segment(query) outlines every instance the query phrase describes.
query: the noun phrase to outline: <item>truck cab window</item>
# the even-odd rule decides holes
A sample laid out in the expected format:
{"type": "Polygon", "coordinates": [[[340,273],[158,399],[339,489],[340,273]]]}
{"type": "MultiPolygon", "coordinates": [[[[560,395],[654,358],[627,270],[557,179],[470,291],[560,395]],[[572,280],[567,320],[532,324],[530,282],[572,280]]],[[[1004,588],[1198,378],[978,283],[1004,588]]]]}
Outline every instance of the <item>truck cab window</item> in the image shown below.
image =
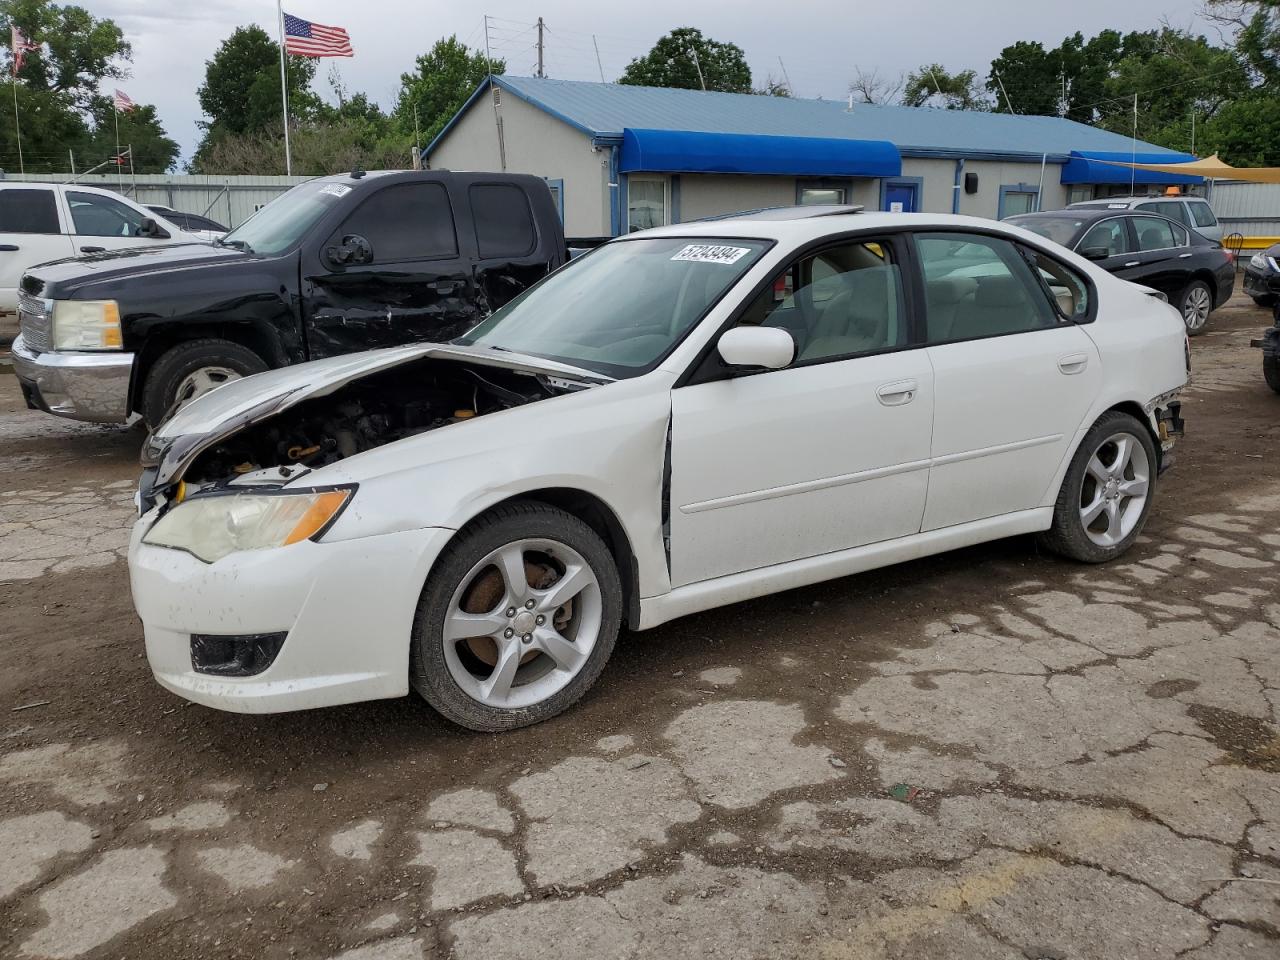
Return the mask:
{"type": "Polygon", "coordinates": [[[455,257],[458,251],[453,216],[447,193],[443,184],[428,182],[398,184],[379,190],[365,200],[344,222],[337,232],[334,242],[348,235],[358,235],[367,239],[373,249],[373,263],[392,263],[413,260],[439,259],[455,257]]]}
{"type": "Polygon", "coordinates": [[[508,184],[478,184],[471,187],[469,193],[480,259],[527,256],[533,251],[537,240],[528,200],[524,192],[518,187],[508,184]]]}

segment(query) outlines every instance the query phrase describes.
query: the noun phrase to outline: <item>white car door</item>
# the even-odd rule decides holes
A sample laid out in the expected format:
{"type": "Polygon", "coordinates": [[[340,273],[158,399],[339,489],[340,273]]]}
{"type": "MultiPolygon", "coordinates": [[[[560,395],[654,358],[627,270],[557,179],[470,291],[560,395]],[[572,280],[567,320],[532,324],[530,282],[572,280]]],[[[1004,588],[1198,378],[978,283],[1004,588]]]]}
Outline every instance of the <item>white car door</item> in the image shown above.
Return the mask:
{"type": "Polygon", "coordinates": [[[915,235],[925,286],[928,353],[934,372],[935,406],[929,487],[923,530],[930,530],[1041,506],[1059,467],[1101,386],[1101,361],[1093,341],[1074,320],[1088,318],[1089,286],[1070,269],[1040,255],[1040,279],[1014,244],[1003,238],[967,233],[928,232],[915,235]],[[962,275],[955,276],[953,253],[963,250],[962,275]]]}
{"type": "Polygon", "coordinates": [[[73,229],[73,238],[77,254],[91,253],[133,247],[172,243],[174,235],[166,226],[171,238],[157,238],[141,236],[143,219],[159,220],[159,216],[127,203],[122,199],[95,192],[67,189],[65,194],[73,229]]]}
{"type": "Polygon", "coordinates": [[[16,311],[18,287],[23,273],[33,265],[71,256],[74,251],[72,240],[60,218],[55,185],[6,185],[0,189],[0,312],[16,311]]]}
{"type": "Polygon", "coordinates": [[[797,342],[797,358],[788,369],[733,375],[712,355],[699,368],[689,384],[673,389],[669,534],[673,587],[917,533],[925,504],[933,402],[932,373],[925,349],[913,349],[901,269],[903,247],[888,239],[847,241],[797,260],[750,302],[737,322],[788,328],[797,342]]]}

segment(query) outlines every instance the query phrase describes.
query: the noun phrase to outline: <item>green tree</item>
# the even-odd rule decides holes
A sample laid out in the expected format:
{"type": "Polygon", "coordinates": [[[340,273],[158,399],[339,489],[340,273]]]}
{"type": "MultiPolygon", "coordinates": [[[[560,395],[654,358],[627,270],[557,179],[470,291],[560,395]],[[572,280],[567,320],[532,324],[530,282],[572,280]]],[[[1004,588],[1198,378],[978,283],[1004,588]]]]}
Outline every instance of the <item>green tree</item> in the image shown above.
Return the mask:
{"type": "Polygon", "coordinates": [[[73,5],[62,6],[45,0],[0,0],[0,16],[4,21],[5,47],[10,46],[9,27],[16,24],[28,38],[42,45],[39,49],[27,54],[18,78],[30,88],[63,95],[78,109],[87,110],[99,92],[102,81],[126,77],[132,52],[119,27],[112,20],[95,18],[82,7],[73,5]]]}
{"type": "Polygon", "coordinates": [[[751,74],[742,49],[735,44],[706,38],[697,28],[681,27],[662,37],[646,55],[631,61],[617,82],[622,84],[663,87],[742,93],[752,93],[751,74]]]}
{"type": "MultiPolygon", "coordinates": [[[[283,129],[279,46],[259,26],[238,27],[220,46],[206,66],[205,81],[196,93],[205,118],[200,124],[205,133],[192,164],[195,172],[207,172],[203,161],[211,144],[223,136],[283,129]]],[[[304,123],[315,117],[322,102],[309,88],[316,71],[315,59],[289,56],[287,62],[290,123],[304,123]]]]}
{"type": "Polygon", "coordinates": [[[156,108],[152,105],[140,105],[130,111],[117,113],[111,98],[102,95],[92,103],[90,113],[93,128],[85,144],[85,153],[77,155],[77,164],[81,169],[100,162],[116,152],[116,121],[121,151],[132,146],[134,171],[138,173],[163,173],[173,167],[180,153],[179,145],[167,136],[156,115],[156,108]]]}
{"type": "Polygon", "coordinates": [[[503,60],[486,58],[483,52],[470,50],[453,35],[437,41],[428,52],[417,57],[414,71],[401,75],[399,92],[393,113],[399,132],[412,139],[415,129],[415,116],[423,147],[430,143],[462,106],[480,83],[489,75],[505,73],[506,65],[503,60]]]}
{"type": "Polygon", "coordinates": [[[931,106],[965,110],[987,110],[991,105],[982,93],[975,70],[964,70],[951,74],[941,64],[925,64],[908,74],[902,95],[902,102],[909,106],[931,106]]]}
{"type": "Polygon", "coordinates": [[[1236,50],[1263,84],[1280,83],[1280,0],[1206,0],[1205,15],[1232,33],[1236,50]]]}

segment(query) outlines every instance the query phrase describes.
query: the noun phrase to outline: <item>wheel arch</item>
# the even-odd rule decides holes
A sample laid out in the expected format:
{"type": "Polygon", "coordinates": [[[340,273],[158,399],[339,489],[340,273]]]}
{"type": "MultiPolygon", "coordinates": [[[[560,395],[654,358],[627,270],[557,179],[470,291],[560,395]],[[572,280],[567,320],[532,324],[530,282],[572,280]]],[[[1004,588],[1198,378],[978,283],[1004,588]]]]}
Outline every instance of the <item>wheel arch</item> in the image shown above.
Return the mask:
{"type": "Polygon", "coordinates": [[[150,331],[137,355],[130,386],[129,409],[132,413],[140,409],[144,387],[149,373],[159,359],[171,350],[187,342],[211,338],[229,341],[252,351],[271,369],[289,363],[276,336],[269,330],[254,324],[221,322],[212,319],[205,321],[185,319],[180,322],[161,325],[150,331]]]}
{"type": "Polygon", "coordinates": [[[1082,424],[1071,444],[1045,494],[1042,505],[1049,506],[1056,500],[1069,468],[1090,430],[1107,414],[1117,412],[1128,414],[1144,425],[1155,446],[1157,459],[1157,469],[1163,456],[1158,432],[1151,414],[1146,411],[1141,403],[1131,399],[1116,400],[1109,406],[1097,410],[1095,414],[1082,424]]]}

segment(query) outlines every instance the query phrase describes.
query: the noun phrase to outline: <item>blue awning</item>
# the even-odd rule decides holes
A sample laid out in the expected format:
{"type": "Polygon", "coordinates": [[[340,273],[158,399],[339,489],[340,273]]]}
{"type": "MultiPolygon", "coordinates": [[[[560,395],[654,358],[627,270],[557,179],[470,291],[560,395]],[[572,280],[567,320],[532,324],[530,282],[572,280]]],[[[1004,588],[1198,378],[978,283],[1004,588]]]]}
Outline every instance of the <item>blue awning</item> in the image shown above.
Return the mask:
{"type": "Polygon", "coordinates": [[[1203,183],[1203,178],[1199,176],[1167,173],[1133,168],[1099,161],[1114,161],[1122,163],[1172,164],[1197,160],[1192,154],[1168,152],[1151,153],[1073,151],[1062,170],[1060,183],[1065,184],[1120,184],[1165,185],[1198,184],[1203,183]]]}
{"type": "Polygon", "coordinates": [[[624,128],[620,172],[718,173],[843,177],[891,177],[901,175],[901,156],[895,144],[884,141],[624,128]]]}

